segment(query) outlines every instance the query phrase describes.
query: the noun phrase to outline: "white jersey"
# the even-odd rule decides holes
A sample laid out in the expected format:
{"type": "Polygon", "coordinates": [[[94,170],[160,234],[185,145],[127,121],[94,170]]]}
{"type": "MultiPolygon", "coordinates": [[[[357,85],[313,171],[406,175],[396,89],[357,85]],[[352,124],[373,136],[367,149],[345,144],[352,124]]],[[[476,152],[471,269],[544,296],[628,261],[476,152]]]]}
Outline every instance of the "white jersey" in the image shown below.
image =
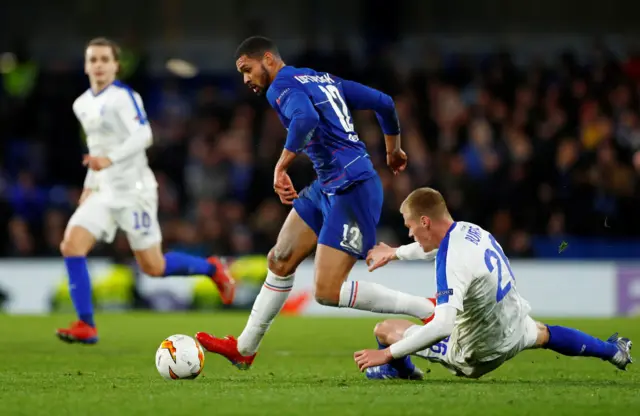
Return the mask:
{"type": "Polygon", "coordinates": [[[117,81],[95,95],[90,89],[76,99],[73,105],[73,111],[80,122],[87,136],[87,143],[90,155],[109,157],[113,163],[109,168],[96,172],[89,169],[84,186],[107,196],[115,204],[129,196],[152,193],[156,193],[157,184],[154,175],[148,165],[146,150],[152,143],[152,133],[139,94],[117,81]]]}
{"type": "Polygon", "coordinates": [[[449,304],[459,310],[451,338],[455,339],[456,351],[452,353],[467,363],[478,363],[492,361],[514,349],[521,341],[530,325],[528,316],[530,309],[528,302],[520,296],[516,289],[516,282],[508,260],[501,247],[491,234],[477,225],[466,222],[455,222],[441,243],[435,261],[437,295],[437,305],[449,304]]]}

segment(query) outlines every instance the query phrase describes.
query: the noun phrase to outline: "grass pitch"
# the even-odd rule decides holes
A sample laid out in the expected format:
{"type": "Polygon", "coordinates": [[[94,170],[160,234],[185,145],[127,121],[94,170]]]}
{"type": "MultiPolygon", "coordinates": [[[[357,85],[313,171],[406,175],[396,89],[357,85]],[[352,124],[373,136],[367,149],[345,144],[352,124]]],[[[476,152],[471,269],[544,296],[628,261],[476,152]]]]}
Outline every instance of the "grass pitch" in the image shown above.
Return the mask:
{"type": "MultiPolygon", "coordinates": [[[[627,372],[618,371],[610,364],[596,359],[563,357],[548,351],[527,351],[480,380],[457,379],[443,369],[417,358],[415,362],[422,368],[431,370],[423,382],[389,381],[368,381],[358,372],[351,355],[356,350],[375,346],[372,329],[376,320],[280,317],[272,327],[251,370],[242,373],[220,356],[207,354],[203,374],[193,381],[166,381],[157,374],[154,364],[155,351],[164,337],[178,333],[192,335],[199,330],[208,330],[220,335],[240,333],[247,314],[152,314],[129,313],[98,316],[101,340],[96,346],[67,345],[54,338],[54,328],[68,324],[72,316],[28,317],[0,316],[0,347],[3,357],[0,373],[0,416],[23,415],[212,415],[457,415],[640,415],[640,366],[632,364],[627,372]]],[[[553,320],[549,322],[573,326],[605,339],[616,330],[640,343],[640,318],[607,320],[553,320]]]]}

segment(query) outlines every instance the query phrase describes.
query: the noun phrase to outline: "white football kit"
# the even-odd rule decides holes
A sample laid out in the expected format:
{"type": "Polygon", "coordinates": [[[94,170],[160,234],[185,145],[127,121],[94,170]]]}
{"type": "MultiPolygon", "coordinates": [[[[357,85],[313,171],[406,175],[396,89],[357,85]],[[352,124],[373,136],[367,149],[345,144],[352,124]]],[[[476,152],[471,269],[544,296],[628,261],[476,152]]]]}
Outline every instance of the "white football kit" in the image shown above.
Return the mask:
{"type": "MultiPolygon", "coordinates": [[[[437,297],[436,316],[441,305],[449,305],[458,310],[451,335],[433,346],[415,354],[431,361],[439,362],[457,375],[476,378],[495,369],[518,353],[535,345],[537,337],[537,324],[529,315],[530,305],[517,291],[516,282],[508,260],[501,247],[492,235],[477,225],[466,222],[454,222],[441,244],[435,258],[437,297]]],[[[416,325],[408,329],[404,335],[404,341],[423,327],[416,325]]]]}
{"type": "Polygon", "coordinates": [[[143,250],[161,242],[162,238],[157,218],[158,195],[156,178],[148,165],[146,150],[152,143],[152,134],[140,95],[123,84],[117,81],[95,95],[90,89],[75,100],[73,110],[85,131],[90,155],[107,157],[114,163],[109,167],[100,171],[88,170],[84,187],[92,190],[91,194],[78,208],[70,219],[68,227],[77,226],[85,228],[99,241],[112,242],[119,227],[124,231],[133,250],[143,250]]]}

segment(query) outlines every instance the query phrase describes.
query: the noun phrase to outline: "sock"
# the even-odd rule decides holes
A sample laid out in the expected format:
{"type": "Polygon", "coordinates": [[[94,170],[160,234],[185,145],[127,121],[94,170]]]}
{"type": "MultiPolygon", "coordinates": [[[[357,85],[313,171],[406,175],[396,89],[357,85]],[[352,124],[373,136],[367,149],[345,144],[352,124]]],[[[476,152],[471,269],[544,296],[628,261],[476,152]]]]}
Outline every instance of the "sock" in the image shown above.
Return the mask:
{"type": "Polygon", "coordinates": [[[576,329],[559,326],[551,326],[547,325],[549,332],[549,340],[545,348],[550,349],[561,354],[568,356],[576,356],[595,357],[607,360],[611,359],[618,351],[617,345],[601,340],[576,329]]]}
{"type": "Polygon", "coordinates": [[[177,252],[169,252],[165,254],[165,267],[164,276],[188,276],[201,275],[212,276],[215,274],[216,270],[215,266],[209,263],[206,259],[177,252]]]}
{"type": "Polygon", "coordinates": [[[87,264],[86,257],[65,257],[64,260],[68,275],[70,294],[75,309],[78,317],[82,321],[94,327],[95,325],[93,314],[92,295],[91,283],[87,264]]]}
{"type": "Polygon", "coordinates": [[[238,349],[242,356],[249,356],[255,354],[259,346],[262,339],[286,301],[293,287],[294,279],[294,275],[283,277],[277,276],[269,270],[263,286],[254,302],[250,316],[244,329],[238,339],[238,349]]]}
{"type": "MultiPolygon", "coordinates": [[[[406,357],[391,360],[388,364],[392,367],[397,370],[399,374],[404,375],[411,375],[415,370],[415,366],[412,362],[410,356],[404,356],[406,357]]],[[[387,348],[388,346],[380,342],[380,341],[376,336],[376,340],[378,344],[378,349],[382,350],[387,348]]]]}
{"type": "Polygon", "coordinates": [[[434,308],[434,304],[426,298],[408,294],[387,288],[379,284],[365,281],[347,281],[342,284],[340,295],[339,306],[382,313],[404,314],[415,317],[419,319],[424,319],[432,315],[434,308]]]}

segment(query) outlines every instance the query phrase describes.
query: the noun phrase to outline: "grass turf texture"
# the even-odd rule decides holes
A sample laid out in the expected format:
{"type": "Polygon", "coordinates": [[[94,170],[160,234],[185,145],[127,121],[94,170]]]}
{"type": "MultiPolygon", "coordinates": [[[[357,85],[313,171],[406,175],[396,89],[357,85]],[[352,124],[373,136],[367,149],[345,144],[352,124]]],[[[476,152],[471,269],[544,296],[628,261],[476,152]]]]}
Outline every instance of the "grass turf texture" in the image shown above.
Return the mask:
{"type": "MultiPolygon", "coordinates": [[[[352,359],[354,350],[375,347],[372,328],[377,320],[280,317],[274,324],[251,370],[242,373],[219,356],[207,353],[203,375],[195,380],[165,381],[157,374],[154,364],[154,352],[165,337],[178,333],[192,335],[199,330],[209,330],[219,335],[238,334],[245,322],[246,314],[169,314],[127,313],[98,316],[101,340],[96,346],[68,345],[57,340],[53,334],[55,327],[68,324],[72,316],[28,317],[0,316],[2,367],[0,371],[0,415],[195,415],[199,414],[222,415],[457,415],[584,415],[640,414],[640,366],[632,364],[627,372],[620,372],[608,363],[593,358],[568,358],[549,351],[527,351],[480,380],[467,380],[454,377],[441,368],[416,357],[415,361],[422,369],[431,369],[424,382],[386,381],[368,381],[358,372],[352,359]]],[[[604,338],[616,330],[640,343],[640,318],[603,320],[546,320],[551,323],[573,326],[604,338]]]]}

